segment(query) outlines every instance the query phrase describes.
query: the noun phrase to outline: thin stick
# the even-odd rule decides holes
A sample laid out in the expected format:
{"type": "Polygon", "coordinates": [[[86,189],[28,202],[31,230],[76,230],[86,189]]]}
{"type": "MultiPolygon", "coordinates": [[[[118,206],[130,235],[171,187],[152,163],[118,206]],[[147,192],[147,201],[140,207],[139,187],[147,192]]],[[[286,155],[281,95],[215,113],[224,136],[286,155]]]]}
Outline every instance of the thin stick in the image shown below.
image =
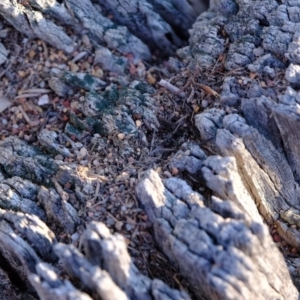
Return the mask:
{"type": "Polygon", "coordinates": [[[180,89],[169,82],[163,79],[161,79],[159,83],[159,84],[167,89],[172,93],[181,97],[185,97],[186,95],[187,94],[180,89]]]}

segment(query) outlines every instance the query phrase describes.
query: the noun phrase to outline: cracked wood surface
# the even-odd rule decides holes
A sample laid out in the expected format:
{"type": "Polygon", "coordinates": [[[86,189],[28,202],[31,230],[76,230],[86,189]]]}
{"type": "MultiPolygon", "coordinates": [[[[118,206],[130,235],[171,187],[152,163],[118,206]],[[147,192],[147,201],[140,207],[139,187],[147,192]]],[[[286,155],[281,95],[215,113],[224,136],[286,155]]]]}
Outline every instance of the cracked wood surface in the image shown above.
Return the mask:
{"type": "MultiPolygon", "coordinates": [[[[154,231],[157,242],[172,262],[177,264],[181,272],[188,278],[196,292],[198,299],[265,299],[298,299],[298,293],[291,280],[282,256],[273,243],[269,235],[268,230],[256,212],[257,220],[251,220],[234,202],[227,199],[222,200],[213,196],[211,207],[206,207],[203,202],[203,196],[195,192],[182,180],[173,178],[162,181],[154,171],[149,171],[137,187],[137,194],[154,224],[154,231]]],[[[253,210],[253,203],[251,197],[243,197],[243,203],[237,203],[252,217],[248,210],[253,210]]],[[[226,171],[231,172],[226,167],[227,159],[221,159],[220,163],[226,171]]],[[[213,157],[207,159],[209,164],[213,157]]],[[[223,175],[221,171],[219,177],[223,175]]]]}
{"type": "MultiPolygon", "coordinates": [[[[298,135],[300,62],[298,52],[299,30],[299,4],[295,1],[250,1],[211,1],[210,9],[199,16],[193,26],[188,46],[177,51],[179,56],[189,61],[191,71],[204,66],[212,69],[225,52],[224,68],[232,73],[224,79],[220,95],[220,105],[205,110],[195,116],[195,125],[205,146],[205,151],[194,142],[185,143],[170,162],[173,166],[192,175],[198,186],[210,190],[211,197],[197,193],[184,181],[178,178],[170,178],[162,181],[154,171],[148,171],[136,188],[137,195],[153,225],[156,241],[169,259],[189,281],[198,299],[298,299],[298,293],[290,277],[299,286],[299,260],[285,257],[288,266],[273,242],[263,221],[276,226],[278,233],[293,247],[300,249],[299,186],[300,177],[298,135]],[[271,83],[266,89],[260,86],[255,79],[235,76],[236,69],[245,69],[271,83]],[[280,82],[275,80],[283,72],[280,82]]],[[[189,299],[184,292],[173,290],[159,280],[152,280],[140,274],[127,252],[124,237],[111,234],[103,224],[89,223],[82,236],[83,254],[73,246],[57,242],[55,235],[47,226],[72,234],[80,223],[77,211],[67,200],[61,186],[72,180],[77,196],[83,203],[88,197],[84,187],[90,183],[76,172],[79,166],[55,160],[16,138],[12,137],[0,142],[0,190],[0,258],[4,262],[0,269],[1,298],[18,297],[23,293],[27,299],[123,299],[189,299]],[[10,274],[18,274],[14,282],[10,274]]],[[[77,33],[87,32],[98,52],[97,61],[105,66],[104,54],[112,59],[105,64],[109,71],[119,58],[121,63],[113,70],[121,74],[125,72],[128,54],[133,54],[135,60],[150,59],[153,47],[168,55],[184,43],[184,33],[202,8],[194,8],[185,1],[106,1],[67,1],[28,0],[29,7],[14,0],[0,2],[0,14],[11,24],[30,38],[40,38],[70,54],[75,46],[62,25],[68,25],[77,33]],[[176,18],[166,17],[178,11],[183,12],[176,18]],[[114,20],[107,19],[106,14],[113,14],[114,20]],[[182,30],[178,28],[178,22],[182,23],[182,30]],[[180,10],[182,4],[186,10],[180,10]]],[[[75,86],[89,91],[84,103],[84,117],[90,117],[98,114],[104,124],[104,135],[115,131],[120,123],[125,124],[130,133],[138,132],[131,115],[124,112],[124,107],[135,110],[156,129],[160,126],[155,114],[155,102],[133,85],[126,90],[130,95],[118,95],[118,101],[111,101],[114,87],[107,88],[105,96],[98,93],[96,86],[107,84],[99,81],[89,86],[78,76],[75,86]]],[[[60,145],[57,134],[44,129],[39,136],[42,146],[52,152],[70,158],[70,150],[60,145]]],[[[66,95],[74,80],[73,74],[63,74],[61,78],[53,77],[52,86],[59,95],[66,95]]],[[[0,63],[9,54],[1,47],[0,63]]],[[[87,131],[91,125],[76,120],[87,131]]]]}

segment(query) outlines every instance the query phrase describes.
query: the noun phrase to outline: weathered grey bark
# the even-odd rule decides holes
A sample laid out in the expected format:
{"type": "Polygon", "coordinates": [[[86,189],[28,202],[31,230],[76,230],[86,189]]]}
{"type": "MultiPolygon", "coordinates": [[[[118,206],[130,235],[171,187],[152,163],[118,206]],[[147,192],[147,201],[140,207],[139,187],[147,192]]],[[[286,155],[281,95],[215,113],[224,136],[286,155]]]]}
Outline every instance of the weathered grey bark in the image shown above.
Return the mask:
{"type": "MultiPolygon", "coordinates": [[[[204,22],[208,22],[214,30],[224,27],[230,38],[230,47],[225,63],[226,69],[233,69],[239,67],[246,67],[252,72],[256,72],[273,79],[277,72],[285,68],[284,60],[288,58],[290,65],[286,70],[285,76],[287,81],[283,83],[286,88],[286,92],[272,93],[266,89],[256,87],[254,81],[248,92],[248,98],[238,102],[242,104],[242,109],[245,119],[237,115],[230,115],[225,117],[225,111],[217,111],[218,120],[216,120],[216,110],[210,110],[196,116],[196,124],[203,140],[210,139],[208,146],[211,151],[225,156],[230,155],[236,157],[239,173],[246,188],[258,207],[259,211],[271,225],[274,221],[278,225],[280,234],[294,247],[299,248],[299,241],[297,229],[287,227],[286,222],[291,225],[297,224],[297,217],[299,213],[299,149],[297,141],[298,114],[297,105],[299,94],[288,84],[297,85],[298,63],[296,46],[299,34],[299,29],[296,25],[299,18],[297,14],[299,8],[295,2],[287,2],[280,6],[275,2],[262,2],[239,4],[239,10],[232,5],[230,12],[237,12],[236,16],[225,15],[220,24],[215,22],[221,18],[218,12],[218,4],[214,4],[209,12],[202,15],[195,24],[191,40],[191,60],[196,60],[199,65],[208,65],[215,62],[219,54],[214,52],[207,53],[199,59],[196,54],[196,48],[200,48],[205,32],[200,32],[196,29],[204,22]],[[276,59],[272,54],[277,54],[276,59]]],[[[240,99],[238,83],[232,86],[229,92],[226,80],[222,88],[221,98],[226,102],[227,98],[240,99]]],[[[223,40],[211,40],[220,52],[224,51],[223,40]]]]}
{"type": "MultiPolygon", "coordinates": [[[[6,290],[12,284],[7,274],[11,276],[13,272],[15,282],[22,283],[22,289],[28,294],[27,299],[37,299],[36,291],[40,299],[50,299],[54,296],[58,299],[176,299],[190,299],[187,294],[171,289],[159,280],[151,280],[145,276],[141,275],[132,262],[126,248],[125,240],[121,235],[112,236],[104,224],[91,223],[84,234],[82,240],[87,255],[86,259],[74,246],[57,243],[53,232],[36,216],[8,211],[0,210],[0,253],[3,264],[9,266],[8,270],[1,268],[2,275],[1,285],[8,283],[7,287],[1,291],[2,295],[14,292],[17,287],[6,290]],[[90,297],[72,285],[71,281],[60,279],[61,269],[67,272],[71,280],[74,280],[93,297],[90,297]]],[[[16,291],[15,299],[21,299],[20,291],[16,291]]],[[[2,299],[10,299],[6,297],[2,299]]]]}
{"type": "MultiPolygon", "coordinates": [[[[53,231],[72,235],[81,222],[76,210],[69,201],[69,195],[62,188],[66,183],[70,184],[80,202],[84,204],[90,197],[90,193],[95,190],[95,183],[102,183],[103,177],[96,175],[87,176],[89,169],[74,163],[66,163],[47,156],[40,150],[14,137],[10,137],[0,143],[0,188],[2,192],[0,202],[0,257],[5,264],[1,264],[0,270],[3,274],[0,285],[8,283],[2,293],[3,297],[9,294],[20,300],[23,293],[27,294],[29,299],[50,299],[54,297],[61,299],[190,299],[186,293],[173,290],[159,280],[151,280],[139,272],[132,262],[127,250],[124,238],[119,235],[113,236],[103,224],[91,223],[83,235],[81,243],[84,247],[86,257],[70,245],[58,244],[53,231]],[[71,281],[63,279],[61,271],[68,273],[71,281]],[[13,283],[9,277],[18,273],[17,279],[13,283]],[[72,282],[77,282],[81,288],[75,287],[72,282]],[[21,291],[18,285],[22,281],[21,291]]],[[[117,130],[126,133],[130,133],[139,138],[142,134],[132,119],[133,113],[139,113],[155,128],[160,126],[156,116],[150,108],[154,106],[154,99],[147,92],[153,91],[149,86],[136,82],[121,90],[112,85],[102,95],[95,93],[98,87],[91,78],[77,78],[78,86],[89,91],[82,108],[91,123],[79,120],[74,114],[64,133],[60,135],[44,128],[38,136],[40,145],[51,154],[59,154],[66,158],[75,156],[60,142],[65,141],[69,142],[74,151],[77,147],[67,134],[78,136],[96,122],[96,118],[104,118],[102,133],[111,134],[117,130]]],[[[66,84],[75,83],[71,74],[64,74],[63,79],[66,84]]],[[[119,150],[127,155],[132,150],[124,144],[119,150]]],[[[94,135],[94,145],[103,143],[102,137],[94,135]]]]}
{"type": "MultiPolygon", "coordinates": [[[[268,230],[262,222],[258,213],[254,211],[252,198],[246,195],[241,200],[237,199],[238,203],[251,218],[247,217],[233,202],[212,197],[212,204],[210,208],[205,207],[202,196],[194,191],[182,180],[173,178],[161,181],[157,173],[149,171],[137,187],[137,194],[154,226],[156,240],[170,260],[177,264],[181,272],[190,280],[198,299],[298,299],[298,293],[291,280],[283,258],[271,240],[268,230]]],[[[215,159],[219,164],[215,164],[215,176],[223,177],[222,168],[228,173],[233,172],[228,167],[228,160],[212,157],[207,159],[205,165],[213,166],[215,159]]],[[[233,179],[227,177],[226,194],[231,192],[230,186],[239,183],[234,177],[239,175],[232,174],[233,179]]],[[[207,167],[203,167],[207,180],[211,179],[208,174],[207,167]]],[[[224,178],[216,180],[217,187],[219,181],[222,186],[224,178]]],[[[231,193],[228,200],[236,197],[231,193]]]]}
{"type": "MultiPolygon", "coordinates": [[[[211,199],[194,192],[185,182],[177,178],[161,181],[156,173],[149,171],[137,187],[137,194],[154,226],[156,240],[164,252],[188,279],[198,298],[219,299],[298,299],[298,293],[292,283],[288,270],[299,288],[299,261],[286,256],[287,268],[281,255],[271,239],[261,217],[269,224],[276,225],[278,233],[293,247],[300,249],[299,186],[300,176],[298,136],[299,77],[299,5],[297,1],[249,1],[218,0],[210,2],[210,9],[199,17],[193,27],[189,46],[177,51],[179,55],[190,61],[190,69],[209,67],[213,69],[221,55],[225,54],[224,68],[228,70],[244,68],[273,83],[266,89],[249,77],[246,84],[233,72],[224,79],[220,94],[221,106],[204,111],[195,117],[195,122],[206,149],[206,153],[195,143],[186,143],[169,164],[181,171],[187,172],[213,193],[211,199]],[[276,78],[283,70],[286,74],[281,83],[286,89],[276,89],[276,78]],[[236,110],[226,110],[226,105],[236,107],[236,110]]],[[[132,263],[121,236],[112,236],[103,225],[93,223],[89,225],[82,238],[85,256],[72,246],[57,243],[54,234],[43,222],[54,230],[59,229],[71,234],[81,222],[62,187],[68,181],[83,204],[87,200],[86,186],[94,187],[76,172],[79,168],[83,173],[88,171],[78,165],[56,161],[15,138],[0,142],[1,191],[0,208],[0,255],[6,265],[0,265],[0,287],[5,285],[0,296],[12,295],[18,300],[23,292],[27,298],[60,299],[189,299],[186,294],[170,289],[160,281],[148,279],[140,274],[132,263]],[[11,274],[18,274],[19,282],[11,281],[11,274]],[[64,279],[61,270],[68,273],[70,281],[64,279]],[[23,283],[22,290],[18,288],[18,282],[23,283]]],[[[184,0],[160,1],[72,1],[28,0],[30,8],[14,0],[0,2],[0,14],[17,29],[31,38],[38,37],[69,53],[75,49],[73,42],[60,25],[68,25],[79,34],[87,32],[96,50],[95,64],[100,63],[105,69],[121,74],[125,72],[128,63],[127,54],[133,54],[135,61],[151,58],[149,47],[170,55],[176,47],[183,45],[187,29],[195,18],[197,9],[184,0]],[[108,12],[113,16],[113,21],[105,17],[108,12]]],[[[93,128],[96,133],[92,141],[103,145],[106,136],[117,130],[139,138],[147,145],[145,135],[135,124],[132,114],[139,114],[155,131],[160,128],[156,113],[155,97],[148,95],[154,90],[135,81],[127,88],[118,89],[112,84],[103,93],[98,90],[106,86],[105,82],[81,74],[64,73],[51,75],[50,86],[59,96],[66,96],[72,89],[83,88],[88,92],[80,108],[86,119],[81,120],[73,113],[63,135],[43,129],[38,137],[42,147],[52,154],[73,157],[71,151],[62,144],[67,140],[74,150],[76,146],[69,136],[74,135],[79,139],[93,128]]],[[[119,150],[121,154],[128,155],[133,151],[125,140],[119,150]]],[[[1,64],[7,55],[5,49],[1,49],[1,64]]],[[[102,181],[96,176],[94,181],[102,181]]]]}
{"type": "MultiPolygon", "coordinates": [[[[101,49],[101,45],[111,50],[116,50],[123,55],[133,54],[135,61],[142,59],[151,60],[151,54],[148,46],[153,50],[157,49],[164,55],[172,54],[179,46],[183,45],[184,41],[188,36],[187,31],[191,26],[198,14],[207,8],[205,1],[191,5],[187,0],[157,1],[131,1],[127,2],[111,1],[93,1],[87,0],[79,1],[67,0],[63,1],[49,0],[29,0],[24,4],[16,0],[5,0],[0,2],[0,14],[12,25],[30,38],[39,38],[52,45],[69,53],[75,50],[74,43],[61,25],[68,25],[79,33],[86,31],[93,44],[101,49]],[[113,21],[103,15],[108,14],[115,16],[113,21]]],[[[7,55],[5,48],[1,47],[0,63],[5,62],[7,55]]]]}

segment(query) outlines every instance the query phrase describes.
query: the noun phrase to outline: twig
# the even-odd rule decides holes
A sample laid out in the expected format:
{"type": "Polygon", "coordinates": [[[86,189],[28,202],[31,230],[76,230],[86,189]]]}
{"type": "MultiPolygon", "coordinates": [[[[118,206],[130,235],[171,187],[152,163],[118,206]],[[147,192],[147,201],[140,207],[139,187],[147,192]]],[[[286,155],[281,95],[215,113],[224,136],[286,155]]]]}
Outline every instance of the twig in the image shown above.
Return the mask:
{"type": "Polygon", "coordinates": [[[187,94],[180,89],[169,82],[163,79],[161,79],[159,83],[159,85],[163,86],[164,87],[170,91],[172,93],[179,96],[180,97],[185,97],[186,95],[187,94]]]}
{"type": "Polygon", "coordinates": [[[153,134],[150,147],[150,151],[149,151],[150,153],[153,149],[155,138],[155,134],[156,134],[155,130],[153,130],[153,134]]]}
{"type": "Polygon", "coordinates": [[[189,115],[190,114],[186,114],[186,115],[182,117],[177,121],[176,122],[174,125],[174,126],[177,125],[173,132],[172,133],[173,136],[177,131],[178,129],[182,124],[182,120],[183,122],[189,115]]]}
{"type": "Polygon", "coordinates": [[[65,192],[61,186],[60,185],[55,178],[52,178],[52,181],[54,185],[56,190],[60,196],[63,201],[68,201],[69,199],[69,194],[65,192]]]}
{"type": "Polygon", "coordinates": [[[203,84],[197,83],[197,85],[207,93],[212,95],[216,97],[220,97],[220,95],[215,91],[208,86],[203,84]]]}
{"type": "Polygon", "coordinates": [[[32,127],[39,125],[39,120],[35,121],[30,120],[29,116],[27,114],[23,108],[24,107],[20,106],[18,108],[19,110],[22,114],[27,123],[32,127]]]}
{"type": "Polygon", "coordinates": [[[193,85],[191,85],[191,92],[189,96],[186,101],[188,103],[189,103],[193,100],[195,92],[193,85]]]}

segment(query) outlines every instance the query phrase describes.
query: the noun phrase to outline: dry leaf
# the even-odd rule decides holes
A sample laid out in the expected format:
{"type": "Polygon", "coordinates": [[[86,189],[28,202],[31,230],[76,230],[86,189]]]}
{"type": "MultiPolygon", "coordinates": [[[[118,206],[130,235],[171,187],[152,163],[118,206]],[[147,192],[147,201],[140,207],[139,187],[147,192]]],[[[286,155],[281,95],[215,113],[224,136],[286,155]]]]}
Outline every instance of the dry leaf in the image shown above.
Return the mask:
{"type": "Polygon", "coordinates": [[[219,94],[208,86],[203,84],[198,84],[199,87],[209,94],[210,94],[216,97],[219,97],[219,94]]]}

